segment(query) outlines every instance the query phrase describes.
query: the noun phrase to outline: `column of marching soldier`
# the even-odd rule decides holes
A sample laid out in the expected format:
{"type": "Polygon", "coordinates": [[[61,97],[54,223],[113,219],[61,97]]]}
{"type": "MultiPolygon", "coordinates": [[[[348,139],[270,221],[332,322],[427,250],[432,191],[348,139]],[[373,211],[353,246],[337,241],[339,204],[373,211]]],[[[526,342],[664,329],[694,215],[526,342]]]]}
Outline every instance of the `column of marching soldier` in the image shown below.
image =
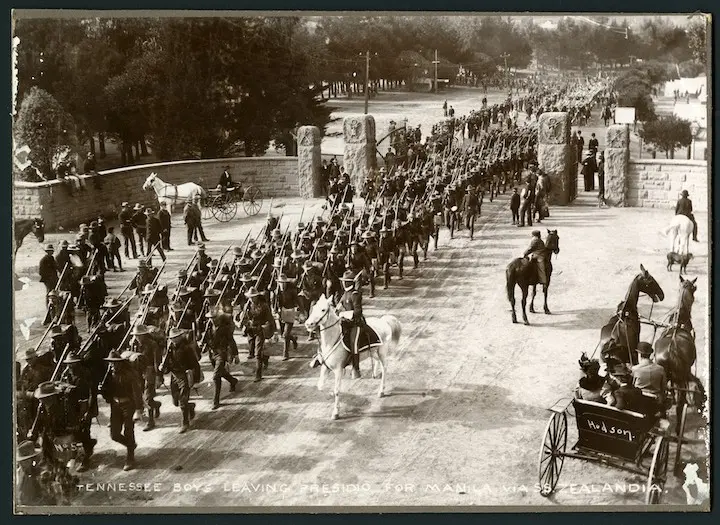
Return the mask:
{"type": "MultiPolygon", "coordinates": [[[[441,227],[447,227],[451,239],[464,224],[472,240],[476,218],[480,216],[484,193],[496,194],[520,178],[533,178],[537,136],[528,127],[489,132],[468,149],[435,151],[423,165],[380,170],[369,178],[361,193],[365,200],[361,210],[347,198],[353,191],[347,179],[336,184],[321,215],[292,227],[271,214],[259,235],[227,248],[216,259],[209,256],[201,243],[184,270],[179,271],[171,293],[160,280],[166,264],[154,268],[151,257],[160,241],[139,260],[137,273],[118,297],[108,298],[99,251],[82,242],[82,275],[78,274],[70,257],[47,297],[49,351],[41,352],[41,343],[26,352],[24,370],[16,363],[18,441],[30,439],[20,445],[22,464],[41,464],[45,502],[71,497],[74,479],[67,466],[76,463],[78,473],[90,468],[96,440],[91,437],[91,423],[98,415],[98,394],[110,405],[110,438],[126,447],[124,471],[135,468],[135,422],[145,418],[144,432],[154,429],[161,410],[155,394],[168,375],[172,402],[181,412],[180,433],[188,432],[197,405],[190,400],[191,391],[203,378],[200,362],[206,354],[212,366],[213,409],[219,408],[223,378],[233,393],[239,380],[230,374],[230,365],[239,361],[239,350],[233,335],[238,330],[247,337],[249,359],[255,359],[255,381],[260,381],[269,361],[265,344],[279,331],[283,345],[282,360],[287,360],[299,344],[292,327],[303,320],[322,293],[337,300],[343,292],[343,282],[353,281],[359,289],[369,285],[369,297],[374,297],[378,278],[387,290],[396,266],[398,280],[403,278],[406,254],[412,257],[414,269],[427,258],[430,242],[437,250],[441,227]],[[89,333],[83,340],[75,323],[75,308],[85,309],[89,333]],[[128,311],[132,298],[120,300],[128,289],[140,300],[135,316],[128,311]]],[[[27,480],[32,468],[23,468],[27,480]]]]}

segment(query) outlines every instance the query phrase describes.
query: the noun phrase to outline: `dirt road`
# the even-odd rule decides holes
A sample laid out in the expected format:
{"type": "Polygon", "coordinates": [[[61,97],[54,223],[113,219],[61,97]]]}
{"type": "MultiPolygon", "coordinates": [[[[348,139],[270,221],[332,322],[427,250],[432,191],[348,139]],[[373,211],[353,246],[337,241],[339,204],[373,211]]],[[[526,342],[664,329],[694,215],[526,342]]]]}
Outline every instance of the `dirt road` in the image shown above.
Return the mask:
{"type": "MultiPolygon", "coordinates": [[[[536,491],[538,449],[551,404],[569,396],[579,376],[577,361],[582,351],[593,353],[601,326],[610,317],[642,263],[656,278],[666,293],[665,301],[654,308],[652,316],[659,319],[677,301],[677,274],[665,271],[666,240],[657,232],[670,217],[667,211],[640,209],[597,209],[591,196],[583,194],[572,207],[554,207],[540,228],[558,229],[561,250],[554,263],[549,305],[552,315],[530,314],[531,326],[512,325],[505,290],[504,267],[528,246],[531,228],[511,227],[505,196],[483,206],[480,232],[472,242],[463,230],[452,241],[443,229],[438,249],[415,271],[407,258],[405,278],[366,302],[366,316],[394,313],[402,323],[403,333],[397,352],[389,357],[387,398],[376,398],[377,379],[370,379],[369,363],[364,362],[362,380],[344,379],[340,421],[331,421],[330,384],[322,394],[316,388],[318,373],[306,366],[315,349],[302,342],[295,358],[280,362],[281,344],[271,345],[271,364],[262,383],[252,383],[252,362],[235,365],[232,373],[241,380],[236,394],[224,392],[223,407],[210,412],[212,385],[205,382],[198,391],[198,414],[189,433],[178,435],[180,415],[164,389],[159,427],[149,433],[138,430],[137,470],[123,473],[123,450],[109,439],[107,407],[102,403],[100,425],[93,425],[93,434],[100,440],[91,470],[81,476],[84,485],[77,503],[121,510],[141,506],[166,507],[347,506],[599,505],[644,503],[643,479],[601,467],[566,460],[556,495],[542,499],[536,491]]],[[[698,374],[705,380],[708,371],[707,328],[708,281],[706,244],[693,244],[690,277],[698,276],[694,318],[699,353],[698,374]]],[[[265,215],[207,227],[210,254],[216,256],[231,242],[240,242],[251,225],[257,231],[265,215]]],[[[42,286],[35,283],[15,297],[17,319],[40,314],[42,286]]],[[[172,252],[166,278],[170,281],[191,255],[191,248],[179,245],[183,232],[173,231],[176,251],[172,252]]],[[[34,241],[19,252],[19,274],[30,275],[41,251],[34,241]]],[[[684,460],[698,463],[706,481],[704,447],[685,447],[684,460]]],[[[662,502],[683,505],[686,497],[673,477],[662,502]]],[[[301,202],[286,201],[284,219],[296,223],[300,215],[301,202]]],[[[132,274],[108,274],[112,293],[118,293],[132,274]]],[[[650,313],[647,298],[640,301],[640,312],[650,313]]],[[[574,421],[570,418],[570,444],[575,435],[574,421]]],[[[203,366],[209,380],[209,362],[203,366]]],[[[535,306],[541,307],[541,292],[535,306]]]]}

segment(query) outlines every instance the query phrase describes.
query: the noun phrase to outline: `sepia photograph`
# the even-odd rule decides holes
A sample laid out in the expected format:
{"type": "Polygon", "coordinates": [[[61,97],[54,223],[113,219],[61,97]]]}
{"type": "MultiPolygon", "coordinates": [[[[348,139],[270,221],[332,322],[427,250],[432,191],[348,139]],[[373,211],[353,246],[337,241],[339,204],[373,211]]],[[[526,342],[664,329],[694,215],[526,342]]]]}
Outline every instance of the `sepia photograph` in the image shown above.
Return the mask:
{"type": "Polygon", "coordinates": [[[23,9],[12,11],[12,193],[14,508],[15,514],[162,513],[595,511],[622,510],[710,511],[711,96],[711,16],[705,14],[406,12],[92,11],[23,9]]]}

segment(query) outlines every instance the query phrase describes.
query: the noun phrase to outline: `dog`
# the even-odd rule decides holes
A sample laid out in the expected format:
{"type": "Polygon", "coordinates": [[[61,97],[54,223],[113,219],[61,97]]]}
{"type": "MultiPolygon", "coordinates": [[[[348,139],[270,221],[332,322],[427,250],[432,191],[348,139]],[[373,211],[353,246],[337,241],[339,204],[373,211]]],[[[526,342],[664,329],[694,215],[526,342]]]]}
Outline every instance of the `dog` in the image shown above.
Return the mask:
{"type": "Polygon", "coordinates": [[[672,272],[672,267],[674,263],[680,264],[680,274],[687,273],[687,266],[689,262],[693,257],[693,254],[689,253],[685,255],[679,254],[675,252],[668,252],[667,255],[667,270],[672,272]]]}

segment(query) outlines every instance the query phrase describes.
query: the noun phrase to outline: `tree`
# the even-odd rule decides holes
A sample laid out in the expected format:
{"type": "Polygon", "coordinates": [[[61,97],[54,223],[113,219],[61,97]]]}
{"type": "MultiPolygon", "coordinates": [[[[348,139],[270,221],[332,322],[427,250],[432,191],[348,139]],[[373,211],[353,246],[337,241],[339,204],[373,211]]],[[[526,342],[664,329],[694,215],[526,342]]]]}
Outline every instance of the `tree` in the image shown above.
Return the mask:
{"type": "Polygon", "coordinates": [[[654,145],[657,149],[666,153],[666,157],[674,158],[674,153],[675,149],[689,146],[692,141],[692,136],[689,121],[679,118],[674,115],[670,115],[645,123],[640,133],[641,137],[647,142],[654,145]]]}
{"type": "Polygon", "coordinates": [[[690,49],[693,59],[700,63],[704,64],[706,61],[706,37],[708,21],[703,16],[702,20],[694,20],[687,29],[690,49]]]}
{"type": "Polygon", "coordinates": [[[77,144],[75,138],[75,125],[70,114],[66,112],[54,97],[40,88],[32,87],[26,94],[21,104],[17,119],[14,126],[15,144],[19,147],[26,145],[30,148],[29,159],[36,168],[47,178],[55,178],[54,170],[57,156],[64,150],[74,150],[77,144]]]}
{"type": "Polygon", "coordinates": [[[636,111],[636,119],[642,121],[650,121],[656,118],[653,101],[651,97],[652,87],[651,81],[646,72],[636,69],[630,69],[615,80],[614,87],[614,91],[617,92],[618,105],[622,107],[634,107],[636,111]]]}

